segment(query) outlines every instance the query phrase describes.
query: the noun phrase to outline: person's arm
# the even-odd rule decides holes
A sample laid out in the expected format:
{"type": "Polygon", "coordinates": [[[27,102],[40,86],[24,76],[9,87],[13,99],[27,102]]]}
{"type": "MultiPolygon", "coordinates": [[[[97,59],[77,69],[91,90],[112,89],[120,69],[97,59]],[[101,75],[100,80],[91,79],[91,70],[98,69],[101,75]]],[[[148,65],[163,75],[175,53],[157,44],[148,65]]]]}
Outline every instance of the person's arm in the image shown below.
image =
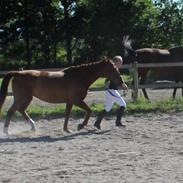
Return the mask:
{"type": "Polygon", "coordinates": [[[117,89],[127,90],[128,92],[128,87],[122,78],[123,83],[122,86],[121,86],[117,89]]]}
{"type": "Polygon", "coordinates": [[[128,90],[128,87],[124,82],[121,87],[123,91],[124,90],[128,90]]]}
{"type": "Polygon", "coordinates": [[[117,88],[120,90],[127,90],[128,92],[128,87],[124,81],[122,85],[117,88]]]}

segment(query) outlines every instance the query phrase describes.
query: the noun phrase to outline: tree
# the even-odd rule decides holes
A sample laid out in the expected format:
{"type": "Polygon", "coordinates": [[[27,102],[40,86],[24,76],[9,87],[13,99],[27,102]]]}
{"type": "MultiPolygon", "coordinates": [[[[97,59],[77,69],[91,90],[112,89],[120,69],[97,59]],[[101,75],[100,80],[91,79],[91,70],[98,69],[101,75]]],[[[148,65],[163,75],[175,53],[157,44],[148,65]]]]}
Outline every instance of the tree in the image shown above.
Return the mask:
{"type": "Polygon", "coordinates": [[[127,1],[117,0],[113,1],[109,0],[83,0],[82,3],[86,13],[87,13],[87,20],[85,21],[84,38],[83,36],[84,47],[83,49],[87,51],[88,55],[90,55],[90,58],[97,59],[104,54],[110,56],[122,53],[122,46],[121,44],[123,36],[128,34],[136,40],[140,40],[138,42],[139,45],[144,45],[148,43],[149,45],[153,42],[147,38],[152,38],[152,27],[155,23],[155,19],[157,15],[157,11],[153,4],[150,0],[137,0],[135,1],[131,0],[127,1]]]}
{"type": "Polygon", "coordinates": [[[12,63],[18,67],[23,66],[28,68],[38,66],[43,67],[56,66],[66,60],[68,64],[86,62],[96,60],[103,55],[111,57],[115,55],[122,55],[122,39],[124,35],[129,35],[134,40],[136,48],[145,47],[167,47],[183,45],[183,7],[182,0],[125,0],[117,0],[113,1],[109,0],[1,0],[0,9],[0,39],[1,57],[0,64],[11,64],[13,59],[17,61],[12,63]]]}
{"type": "Polygon", "coordinates": [[[183,5],[181,0],[173,1],[175,0],[156,0],[155,3],[155,5],[158,9],[159,13],[157,19],[157,26],[155,34],[157,35],[157,38],[159,45],[163,47],[180,46],[183,44],[183,5]]]}

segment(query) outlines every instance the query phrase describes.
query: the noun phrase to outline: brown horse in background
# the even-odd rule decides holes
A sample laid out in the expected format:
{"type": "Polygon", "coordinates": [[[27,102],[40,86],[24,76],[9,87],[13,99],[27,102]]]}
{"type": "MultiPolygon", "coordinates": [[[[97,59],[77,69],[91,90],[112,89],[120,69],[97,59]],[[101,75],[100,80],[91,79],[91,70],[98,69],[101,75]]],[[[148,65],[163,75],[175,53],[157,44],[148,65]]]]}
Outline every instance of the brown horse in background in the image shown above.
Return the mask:
{"type": "MultiPolygon", "coordinates": [[[[123,40],[124,47],[125,51],[126,56],[127,54],[127,59],[129,62],[148,63],[158,63],[177,62],[183,62],[183,47],[177,47],[168,49],[148,48],[143,48],[134,50],[131,45],[131,40],[130,40],[127,35],[123,40]]],[[[145,84],[147,77],[147,75],[150,70],[161,80],[166,80],[175,81],[176,83],[181,82],[183,82],[183,67],[168,67],[166,68],[160,67],[158,68],[139,68],[138,71],[138,75],[140,80],[139,84],[145,84]]],[[[142,89],[145,98],[149,100],[149,98],[145,89],[142,89]]],[[[173,95],[173,97],[175,97],[177,88],[174,88],[173,95]]],[[[182,94],[183,96],[183,92],[182,90],[182,94]]]]}
{"type": "Polygon", "coordinates": [[[86,111],[86,116],[82,124],[79,124],[78,130],[82,129],[88,122],[89,118],[91,114],[91,110],[84,101],[85,96],[86,97],[89,86],[96,80],[100,77],[104,77],[109,79],[113,81],[117,86],[121,86],[123,83],[123,81],[118,70],[114,64],[109,58],[104,58],[100,61],[88,64],[84,64],[76,66],[72,66],[60,71],[54,72],[49,72],[33,70],[21,71],[12,71],[7,74],[4,78],[2,84],[0,92],[0,108],[1,108],[5,100],[10,79],[13,78],[12,83],[12,87],[14,102],[8,111],[4,126],[4,133],[8,134],[8,128],[12,117],[16,111],[19,111],[26,120],[31,124],[32,130],[35,130],[35,123],[29,116],[25,111],[28,106],[32,100],[33,96],[50,103],[66,103],[64,127],[63,126],[64,131],[69,132],[68,127],[67,127],[70,114],[73,104],[81,108],[86,111]]]}

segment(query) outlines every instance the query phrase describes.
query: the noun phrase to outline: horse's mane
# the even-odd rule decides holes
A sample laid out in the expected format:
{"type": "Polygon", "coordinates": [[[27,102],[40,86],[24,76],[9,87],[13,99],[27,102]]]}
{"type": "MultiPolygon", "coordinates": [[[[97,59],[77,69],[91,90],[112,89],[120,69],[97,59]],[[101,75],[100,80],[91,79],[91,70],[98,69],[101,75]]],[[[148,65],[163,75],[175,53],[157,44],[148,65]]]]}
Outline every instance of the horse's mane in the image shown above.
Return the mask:
{"type": "Polygon", "coordinates": [[[98,65],[101,63],[110,62],[112,63],[112,61],[106,57],[102,58],[101,60],[97,61],[84,64],[76,65],[65,68],[63,71],[71,70],[80,69],[86,68],[98,65]]]}
{"type": "Polygon", "coordinates": [[[131,43],[132,45],[133,40],[131,39],[129,39],[129,35],[125,36],[124,35],[122,43],[124,48],[124,53],[125,57],[129,57],[127,56],[132,55],[134,58],[136,55],[136,51],[133,49],[131,43]]]}
{"type": "Polygon", "coordinates": [[[130,39],[129,40],[129,35],[125,35],[127,36],[124,36],[122,42],[125,48],[127,48],[131,50],[133,50],[132,46],[131,45],[133,41],[130,39]]]}
{"type": "Polygon", "coordinates": [[[152,54],[161,54],[165,55],[166,53],[166,55],[171,54],[168,52],[170,51],[166,49],[154,48],[139,48],[141,49],[137,49],[136,52],[138,53],[142,52],[152,54]]]}

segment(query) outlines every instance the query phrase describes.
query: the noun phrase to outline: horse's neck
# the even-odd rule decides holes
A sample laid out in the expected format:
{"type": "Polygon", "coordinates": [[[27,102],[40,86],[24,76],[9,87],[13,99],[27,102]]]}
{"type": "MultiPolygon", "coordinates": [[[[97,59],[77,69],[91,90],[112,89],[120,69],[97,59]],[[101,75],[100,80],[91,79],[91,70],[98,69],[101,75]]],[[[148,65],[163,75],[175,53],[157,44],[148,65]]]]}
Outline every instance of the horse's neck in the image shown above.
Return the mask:
{"type": "Polygon", "coordinates": [[[100,64],[96,64],[96,65],[89,66],[85,71],[86,72],[85,75],[86,77],[84,79],[86,83],[88,86],[88,87],[99,78],[103,76],[102,70],[102,66],[101,68],[100,64]]]}

